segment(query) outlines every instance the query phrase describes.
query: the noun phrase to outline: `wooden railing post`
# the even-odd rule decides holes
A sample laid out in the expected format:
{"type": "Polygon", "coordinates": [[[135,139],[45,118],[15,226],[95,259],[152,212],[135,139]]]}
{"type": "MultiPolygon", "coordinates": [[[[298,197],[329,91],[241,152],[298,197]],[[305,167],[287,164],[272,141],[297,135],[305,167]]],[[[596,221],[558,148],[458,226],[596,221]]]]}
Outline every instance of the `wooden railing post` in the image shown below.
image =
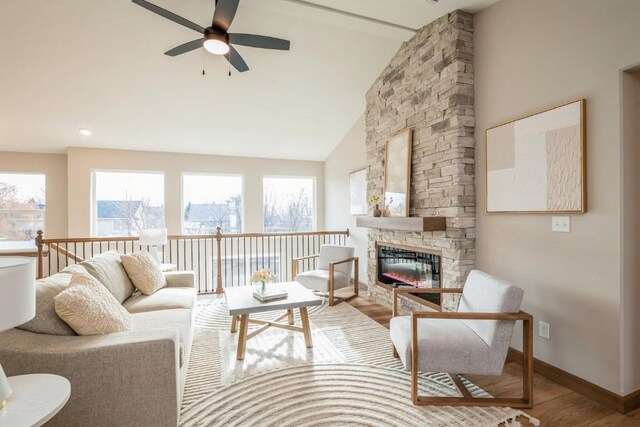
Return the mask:
{"type": "Polygon", "coordinates": [[[216,237],[217,245],[216,257],[217,269],[217,283],[215,291],[216,294],[220,294],[223,293],[222,278],[222,268],[221,247],[222,235],[221,231],[221,227],[217,227],[216,237]]]}
{"type": "Polygon", "coordinates": [[[44,274],[43,259],[43,231],[38,229],[36,238],[35,243],[37,247],[38,258],[37,263],[37,279],[42,279],[44,274]]]}

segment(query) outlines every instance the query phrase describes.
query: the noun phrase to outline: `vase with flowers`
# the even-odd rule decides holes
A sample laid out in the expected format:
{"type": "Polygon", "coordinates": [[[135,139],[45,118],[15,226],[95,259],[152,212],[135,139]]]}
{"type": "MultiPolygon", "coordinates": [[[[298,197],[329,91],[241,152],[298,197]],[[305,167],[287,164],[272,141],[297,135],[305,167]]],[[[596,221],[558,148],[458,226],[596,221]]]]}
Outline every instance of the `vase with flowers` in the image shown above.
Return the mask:
{"type": "Polygon", "coordinates": [[[370,202],[374,205],[373,216],[375,217],[379,217],[383,214],[379,207],[380,197],[379,195],[372,195],[370,198],[370,202]]]}
{"type": "Polygon", "coordinates": [[[266,290],[266,284],[274,282],[278,279],[274,274],[272,274],[270,270],[266,268],[263,268],[253,273],[250,279],[252,283],[261,283],[260,291],[265,294],[266,290]]]}

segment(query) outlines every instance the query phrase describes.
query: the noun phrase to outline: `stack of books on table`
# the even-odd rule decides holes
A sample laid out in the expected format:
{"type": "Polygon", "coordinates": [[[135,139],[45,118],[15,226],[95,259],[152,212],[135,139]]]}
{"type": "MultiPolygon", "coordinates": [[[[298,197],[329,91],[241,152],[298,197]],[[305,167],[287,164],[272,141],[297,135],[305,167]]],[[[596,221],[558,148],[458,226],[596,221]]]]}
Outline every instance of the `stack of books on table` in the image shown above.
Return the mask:
{"type": "Polygon", "coordinates": [[[253,296],[259,300],[264,302],[279,299],[286,298],[288,294],[283,290],[278,287],[267,287],[264,293],[262,291],[260,287],[254,289],[253,296]]]}

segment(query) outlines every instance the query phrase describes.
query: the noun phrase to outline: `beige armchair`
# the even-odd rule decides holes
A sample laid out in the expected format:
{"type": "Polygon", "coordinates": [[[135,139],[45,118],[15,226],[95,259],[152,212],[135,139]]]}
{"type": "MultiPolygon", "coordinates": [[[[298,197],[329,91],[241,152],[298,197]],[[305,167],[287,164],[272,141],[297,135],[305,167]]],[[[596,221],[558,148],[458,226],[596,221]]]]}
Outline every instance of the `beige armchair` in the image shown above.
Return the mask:
{"type": "Polygon", "coordinates": [[[470,273],[463,289],[418,289],[410,288],[394,289],[393,317],[390,323],[390,334],[394,349],[394,356],[399,357],[406,369],[411,371],[411,394],[414,405],[485,406],[510,406],[516,408],[531,408],[533,403],[533,341],[532,316],[520,310],[523,294],[522,289],[477,270],[470,273]],[[459,378],[459,374],[501,375],[517,319],[523,321],[523,398],[474,398],[459,378]],[[409,316],[398,316],[398,296],[403,293],[461,293],[462,297],[457,312],[414,312],[409,316]],[[418,371],[449,373],[463,397],[430,397],[418,395],[418,371]]]}
{"type": "Polygon", "coordinates": [[[359,274],[359,258],[354,256],[355,250],[351,247],[332,245],[322,245],[319,254],[304,257],[294,258],[292,264],[292,276],[294,280],[300,283],[307,288],[324,295],[328,296],[330,307],[340,302],[345,301],[358,296],[359,274]],[[303,260],[311,259],[318,258],[318,262],[317,269],[300,273],[298,273],[298,263],[303,260]],[[335,297],[335,290],[347,287],[350,285],[352,270],[354,275],[353,284],[354,294],[347,297],[335,297]]]}

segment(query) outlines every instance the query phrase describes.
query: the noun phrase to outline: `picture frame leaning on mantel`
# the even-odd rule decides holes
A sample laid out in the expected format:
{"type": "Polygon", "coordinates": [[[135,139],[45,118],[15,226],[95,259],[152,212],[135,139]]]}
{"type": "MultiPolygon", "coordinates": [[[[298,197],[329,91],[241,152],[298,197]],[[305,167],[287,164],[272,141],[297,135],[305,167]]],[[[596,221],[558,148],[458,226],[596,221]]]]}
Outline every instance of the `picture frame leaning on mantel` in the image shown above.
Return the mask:
{"type": "Polygon", "coordinates": [[[410,211],[411,159],[412,147],[412,129],[407,129],[388,139],[385,146],[384,181],[383,187],[385,216],[398,217],[410,217],[410,211]]]}

